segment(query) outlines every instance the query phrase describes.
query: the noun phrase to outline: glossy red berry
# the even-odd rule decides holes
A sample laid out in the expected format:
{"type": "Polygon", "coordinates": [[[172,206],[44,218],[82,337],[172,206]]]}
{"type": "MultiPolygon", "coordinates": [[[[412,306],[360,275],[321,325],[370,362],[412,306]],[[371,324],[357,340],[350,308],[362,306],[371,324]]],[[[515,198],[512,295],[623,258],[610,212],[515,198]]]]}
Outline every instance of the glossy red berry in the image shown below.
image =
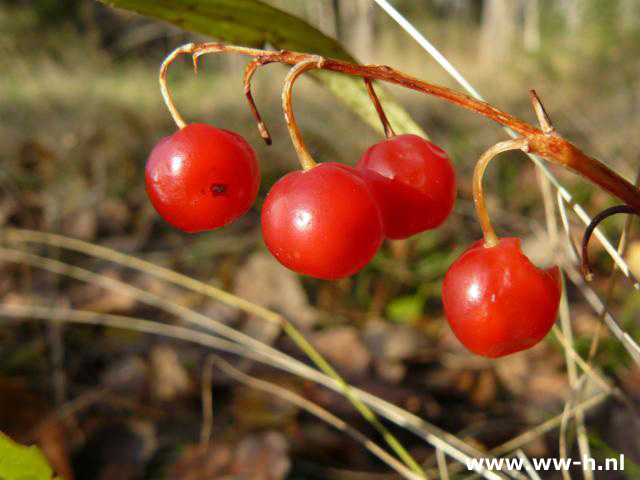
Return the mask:
{"type": "Polygon", "coordinates": [[[373,188],[381,207],[385,224],[386,236],[393,239],[406,238],[421,231],[434,228],[442,224],[452,210],[456,194],[456,181],[455,172],[445,151],[432,143],[416,135],[406,134],[389,138],[370,147],[358,161],[356,168],[361,171],[373,188]]]}
{"type": "Polygon", "coordinates": [[[272,187],[265,200],[262,210],[261,227],[265,243],[276,259],[291,270],[315,277],[326,279],[338,279],[355,273],[368,263],[381,244],[384,232],[381,214],[375,198],[368,185],[355,169],[339,163],[323,163],[306,171],[295,171],[284,176],[272,187]]]}
{"type": "Polygon", "coordinates": [[[245,213],[253,203],[258,193],[260,179],[258,163],[254,151],[244,138],[235,133],[202,124],[194,123],[186,126],[174,134],[160,141],[152,151],[147,161],[145,171],[145,184],[148,195],[157,212],[171,225],[186,232],[194,232],[212,229],[226,225],[245,213]]]}
{"type": "Polygon", "coordinates": [[[554,324],[561,295],[559,268],[539,269],[520,251],[520,240],[516,238],[503,238],[494,247],[485,247],[483,241],[477,242],[467,249],[451,266],[445,276],[442,288],[442,299],[446,317],[454,333],[465,347],[476,354],[488,357],[499,357],[530,348],[544,338],[554,324]]]}

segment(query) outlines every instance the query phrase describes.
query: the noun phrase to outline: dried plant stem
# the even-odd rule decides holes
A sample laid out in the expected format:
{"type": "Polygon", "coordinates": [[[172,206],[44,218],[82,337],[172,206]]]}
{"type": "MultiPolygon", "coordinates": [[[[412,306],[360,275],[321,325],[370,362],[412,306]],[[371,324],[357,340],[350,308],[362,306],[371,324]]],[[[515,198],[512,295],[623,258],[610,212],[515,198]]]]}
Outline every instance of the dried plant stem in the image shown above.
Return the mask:
{"type": "MultiPolygon", "coordinates": [[[[119,280],[89,271],[85,269],[56,260],[8,248],[0,247],[0,260],[25,264],[79,280],[101,286],[103,288],[128,296],[148,305],[165,311],[190,323],[252,348],[264,350],[267,346],[252,337],[223,324],[212,320],[206,316],[162,297],[119,280]]],[[[286,356],[277,350],[272,349],[275,355],[286,356]]]]}
{"type": "MultiPolygon", "coordinates": [[[[539,425],[515,437],[501,445],[492,449],[490,453],[496,456],[500,456],[517,449],[527,444],[536,438],[558,427],[561,423],[563,413],[553,417],[539,425]]],[[[608,393],[600,393],[582,402],[577,403],[568,410],[569,414],[573,413],[576,407],[581,408],[584,412],[599,405],[609,397],[608,393]]]]}
{"type": "MultiPolygon", "coordinates": [[[[340,60],[324,58],[318,68],[373,80],[381,80],[437,97],[454,104],[475,112],[499,123],[527,139],[529,152],[540,156],[548,161],[578,173],[609,192],[640,212],[640,190],[602,163],[586,154],[554,131],[545,131],[531,125],[485,102],[478,100],[454,90],[423,81],[387,66],[354,64],[340,60]]],[[[177,125],[182,128],[185,124],[172,101],[166,85],[166,72],[169,65],[181,54],[191,54],[196,66],[198,57],[204,54],[226,52],[238,53],[261,59],[266,62],[275,62],[291,65],[317,61],[318,56],[288,51],[271,51],[212,43],[195,44],[191,43],[179,47],[167,56],[160,69],[160,78],[161,90],[166,104],[177,125]]]]}
{"type": "Polygon", "coordinates": [[[285,120],[297,155],[302,168],[306,171],[316,166],[315,162],[304,144],[299,131],[292,106],[292,88],[295,81],[301,74],[310,69],[318,69],[323,67],[324,61],[323,57],[312,57],[308,59],[296,64],[290,71],[285,79],[282,95],[283,108],[285,120]]]}
{"type": "Polygon", "coordinates": [[[540,124],[541,129],[544,134],[549,134],[554,133],[555,129],[540,99],[538,95],[535,90],[530,90],[530,97],[537,117],[540,124]]]}
{"type": "Polygon", "coordinates": [[[243,76],[244,92],[255,120],[257,122],[259,133],[267,145],[271,145],[272,141],[270,134],[255,104],[251,90],[251,80],[257,68],[266,64],[267,62],[260,58],[256,58],[249,63],[246,68],[243,76]]]}
{"type": "MultiPolygon", "coordinates": [[[[0,305],[0,316],[24,319],[39,319],[50,320],[55,318],[62,322],[105,326],[130,330],[177,339],[205,346],[251,359],[315,382],[337,392],[341,392],[342,386],[333,379],[286,355],[274,355],[270,349],[259,350],[216,337],[210,334],[188,328],[125,316],[67,309],[18,305],[0,305]]],[[[359,389],[353,388],[355,394],[380,414],[385,416],[391,421],[409,430],[464,464],[466,459],[488,455],[474,449],[454,436],[442,431],[394,405],[359,389]]],[[[502,479],[502,476],[492,471],[484,470],[478,472],[485,478],[492,480],[502,479]]]]}
{"type": "Polygon", "coordinates": [[[419,475],[409,469],[357,430],[325,409],[294,392],[271,383],[246,374],[231,365],[217,356],[217,366],[234,379],[248,386],[281,398],[301,408],[339,430],[345,433],[361,444],[373,454],[405,478],[416,480],[426,478],[426,476],[419,475]]]}
{"type": "MultiPolygon", "coordinates": [[[[577,403],[579,390],[580,390],[582,381],[580,381],[576,384],[572,384],[572,390],[569,398],[565,404],[561,418],[559,436],[559,454],[561,459],[568,459],[567,434],[570,420],[572,416],[577,419],[583,417],[583,412],[581,407],[577,403]]],[[[569,472],[563,469],[562,474],[564,480],[570,480],[569,472]]],[[[593,477],[588,475],[585,469],[585,480],[593,477]]],[[[580,454],[583,455],[582,447],[581,449],[580,454]]],[[[580,379],[585,380],[584,376],[580,379]]]]}
{"type": "Polygon", "coordinates": [[[381,122],[383,126],[383,128],[386,138],[390,138],[396,135],[386,115],[374,88],[373,83],[371,79],[365,78],[364,80],[367,91],[374,106],[381,122]]]}
{"type": "Polygon", "coordinates": [[[640,365],[640,347],[636,341],[626,332],[620,327],[598,295],[589,284],[585,283],[582,277],[576,269],[567,268],[566,271],[569,278],[572,282],[580,291],[585,299],[598,314],[603,316],[604,321],[608,328],[623,345],[628,352],[635,363],[640,365]]]}
{"type": "MultiPolygon", "coordinates": [[[[430,41],[426,38],[404,17],[385,0],[374,0],[377,4],[403,28],[457,83],[474,98],[484,102],[484,98],[480,94],[464,77],[437,49],[430,41]]],[[[537,167],[537,171],[549,182],[553,184],[557,190],[559,201],[563,200],[569,204],[579,218],[586,226],[592,221],[583,208],[574,201],[570,193],[566,190],[543,162],[539,156],[528,153],[528,157],[532,160],[537,167]]],[[[627,277],[632,279],[635,289],[640,289],[638,284],[625,263],[615,249],[599,229],[595,229],[595,235],[602,243],[605,249],[613,258],[617,265],[627,277]]],[[[531,90],[531,99],[543,133],[547,134],[553,132],[553,126],[536,92],[531,90]]],[[[550,220],[550,205],[547,198],[545,183],[543,185],[543,197],[548,220],[550,220]]],[[[513,138],[517,137],[516,132],[509,127],[503,124],[504,130],[513,138]]],[[[555,225],[549,223],[549,231],[551,239],[555,239],[555,225]]],[[[638,180],[636,180],[636,188],[638,185],[638,180]]]]}
{"type": "MultiPolygon", "coordinates": [[[[595,356],[599,344],[602,326],[603,326],[603,317],[604,313],[599,314],[599,321],[593,336],[587,357],[587,363],[591,363],[595,356]]],[[[629,215],[626,218],[624,226],[618,244],[617,253],[622,256],[627,246],[627,239],[635,216],[629,215]]],[[[618,276],[619,270],[615,262],[609,277],[605,296],[604,305],[607,306],[612,297],[618,276]]],[[[640,183],[640,169],[636,176],[635,184],[637,187],[640,183]]],[[[583,253],[583,263],[584,261],[584,251],[583,253]]]]}
{"type": "Polygon", "coordinates": [[[586,279],[591,280],[593,276],[588,256],[588,244],[593,232],[598,225],[607,218],[613,215],[621,213],[630,214],[637,214],[639,213],[628,205],[618,205],[606,209],[594,216],[591,222],[587,227],[584,233],[581,246],[582,269],[586,279]]]}
{"type": "MultiPolygon", "coordinates": [[[[231,336],[241,345],[208,335],[201,337],[199,332],[192,332],[186,329],[170,325],[156,324],[180,335],[174,337],[198,342],[194,339],[210,338],[212,342],[203,344],[260,361],[316,382],[342,394],[346,388],[372,410],[394,423],[408,430],[435,447],[440,448],[451,457],[461,462],[485,455],[453,435],[440,429],[418,417],[376,396],[349,385],[340,377],[334,378],[315,370],[285,354],[242,333],[232,329],[231,336]]],[[[58,246],[114,262],[159,277],[249,312],[269,321],[284,322],[284,328],[289,322],[278,314],[221,290],[176,272],[105,247],[55,234],[16,229],[4,229],[3,234],[5,241],[32,242],[58,246]]],[[[0,259],[21,262],[84,281],[96,283],[103,287],[136,297],[139,289],[128,289],[129,285],[107,277],[101,280],[103,276],[60,262],[10,249],[0,249],[0,259]]],[[[225,336],[229,334],[228,327],[183,307],[187,320],[206,320],[200,326],[225,336]]],[[[493,472],[483,469],[478,472],[486,478],[495,480],[503,477],[493,472]]],[[[180,313],[171,310],[172,302],[166,301],[169,305],[153,304],[181,317],[180,313]]],[[[296,328],[292,324],[284,330],[296,328]]]]}
{"type": "Polygon", "coordinates": [[[606,380],[595,371],[593,369],[575,350],[571,344],[559,328],[555,324],[552,329],[552,332],[563,348],[572,359],[582,370],[585,375],[589,376],[591,380],[595,382],[602,390],[624,400],[625,398],[622,391],[608,384],[606,380]]]}
{"type": "Polygon", "coordinates": [[[283,327],[285,331],[290,337],[324,373],[343,384],[343,393],[356,409],[381,435],[387,443],[407,466],[418,475],[426,476],[426,474],[420,466],[384,425],[380,421],[374,413],[360,398],[353,394],[352,390],[333,368],[295,327],[290,323],[286,323],[283,327]]]}
{"type": "Polygon", "coordinates": [[[0,232],[0,238],[4,241],[10,243],[34,243],[59,247],[101,259],[143,272],[203,295],[222,302],[245,312],[278,324],[284,321],[280,315],[268,309],[225,291],[180,273],[134,256],[119,252],[110,248],[73,238],[57,234],[24,229],[6,228],[0,232]]]}
{"type": "MultiPolygon", "coordinates": [[[[45,269],[61,275],[65,275],[123,293],[147,304],[164,310],[185,320],[249,347],[268,352],[274,356],[286,357],[286,355],[241,332],[219,322],[215,322],[201,314],[151,293],[115,279],[55,260],[16,250],[0,247],[0,259],[7,261],[18,262],[45,269]]],[[[354,394],[350,386],[291,323],[284,322],[283,327],[285,331],[305,354],[328,376],[333,379],[340,385],[341,391],[353,405],[359,413],[377,429],[390,446],[409,468],[420,474],[424,473],[417,463],[395,437],[380,421],[375,414],[358,396],[354,394]]],[[[281,324],[284,320],[282,317],[277,316],[281,324]]]]}
{"type": "Polygon", "coordinates": [[[522,460],[525,467],[532,480],[542,480],[538,474],[531,463],[531,462],[524,452],[519,448],[516,452],[517,457],[522,460]]]}
{"type": "Polygon", "coordinates": [[[202,412],[202,423],[200,433],[200,448],[202,452],[206,452],[209,446],[211,434],[213,427],[213,403],[211,387],[213,374],[213,364],[217,357],[212,354],[206,357],[202,371],[201,390],[202,412]]]}
{"type": "MultiPolygon", "coordinates": [[[[168,56],[165,59],[161,65],[160,69],[159,78],[160,89],[165,103],[174,121],[180,130],[185,127],[186,123],[178,111],[169,92],[166,75],[169,66],[182,52],[180,48],[175,50],[168,56]]],[[[194,56],[194,70],[197,70],[197,64],[194,56]]]]}
{"type": "MultiPolygon", "coordinates": [[[[636,364],[640,365],[640,346],[628,333],[624,331],[609,312],[606,306],[595,291],[589,284],[585,283],[583,275],[579,274],[573,263],[569,263],[565,266],[564,270],[571,282],[578,287],[585,299],[591,306],[598,315],[601,315],[606,325],[613,334],[622,344],[628,352],[636,364]]],[[[581,262],[581,257],[570,233],[570,228],[566,210],[563,199],[560,192],[558,192],[558,203],[560,215],[567,238],[568,245],[577,263],[581,262]]],[[[616,263],[625,273],[629,272],[627,276],[633,280],[634,284],[634,288],[638,289],[638,282],[629,271],[628,267],[617,251],[614,250],[616,256],[612,255],[616,263]]]]}
{"type": "Polygon", "coordinates": [[[437,448],[436,451],[436,457],[439,475],[441,480],[449,480],[449,475],[447,466],[446,455],[441,449],[437,448]]]}
{"type": "MultiPolygon", "coordinates": [[[[569,201],[566,190],[558,187],[557,196],[557,202],[563,226],[568,239],[571,250],[576,260],[581,263],[581,256],[571,237],[569,227],[569,222],[565,206],[565,202],[572,207],[574,211],[585,225],[589,225],[593,219],[588,217],[582,208],[574,202],[569,201]]],[[[615,264],[620,270],[632,283],[632,287],[636,290],[640,290],[640,283],[631,270],[621,255],[602,232],[599,228],[595,228],[593,234],[600,242],[615,264]]]]}
{"type": "MultiPolygon", "coordinates": [[[[565,411],[571,402],[575,403],[580,400],[582,386],[588,377],[586,375],[578,376],[576,363],[569,350],[565,347],[564,351],[569,383],[571,387],[571,395],[565,406],[565,411]]],[[[573,345],[573,332],[571,322],[570,308],[566,293],[566,288],[564,274],[561,277],[563,295],[560,304],[559,312],[561,327],[563,335],[566,340],[568,345],[573,345]]],[[[579,449],[581,458],[591,458],[590,449],[588,442],[585,425],[584,413],[580,407],[576,407],[574,416],[579,449]]],[[[565,440],[565,435],[562,427],[560,432],[561,452],[562,450],[562,444],[565,440]]],[[[592,476],[585,472],[585,480],[591,480],[592,476]]],[[[566,422],[561,425],[566,426],[566,422]]]]}
{"type": "Polygon", "coordinates": [[[508,151],[520,149],[526,152],[527,146],[527,140],[523,138],[517,138],[504,141],[497,144],[488,149],[480,158],[477,162],[473,174],[473,197],[477,214],[484,236],[484,245],[487,247],[494,247],[498,242],[498,238],[491,223],[486,207],[482,185],[482,179],[485,171],[489,163],[497,154],[508,151]]]}

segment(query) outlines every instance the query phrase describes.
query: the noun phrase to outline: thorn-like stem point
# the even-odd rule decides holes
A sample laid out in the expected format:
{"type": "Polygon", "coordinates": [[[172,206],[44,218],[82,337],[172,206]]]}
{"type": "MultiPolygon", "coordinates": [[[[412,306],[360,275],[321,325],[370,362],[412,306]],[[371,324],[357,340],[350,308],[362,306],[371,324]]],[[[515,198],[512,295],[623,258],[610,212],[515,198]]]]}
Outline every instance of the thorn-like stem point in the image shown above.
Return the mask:
{"type": "Polygon", "coordinates": [[[541,129],[544,134],[549,134],[555,131],[555,129],[536,91],[534,90],[530,90],[530,97],[537,117],[540,124],[541,129]]]}
{"type": "Polygon", "coordinates": [[[292,107],[292,88],[295,81],[303,72],[312,69],[318,69],[323,67],[325,61],[323,57],[315,56],[296,64],[289,72],[285,80],[282,96],[284,115],[289,132],[300,163],[304,171],[309,170],[317,165],[306,148],[300,134],[292,107]]]}
{"type": "Polygon", "coordinates": [[[498,154],[507,151],[520,149],[525,151],[529,148],[526,138],[517,138],[504,141],[497,144],[488,149],[478,160],[474,169],[473,176],[473,197],[479,222],[480,222],[483,233],[485,247],[494,247],[499,241],[491,222],[486,207],[482,185],[482,179],[485,171],[490,161],[498,154]]]}

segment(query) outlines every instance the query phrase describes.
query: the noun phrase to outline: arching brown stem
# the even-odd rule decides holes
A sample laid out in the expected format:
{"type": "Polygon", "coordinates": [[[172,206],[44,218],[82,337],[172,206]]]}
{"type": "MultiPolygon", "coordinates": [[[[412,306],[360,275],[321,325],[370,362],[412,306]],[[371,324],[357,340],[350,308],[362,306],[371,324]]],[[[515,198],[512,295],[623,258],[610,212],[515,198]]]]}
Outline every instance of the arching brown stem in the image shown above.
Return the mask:
{"type": "Polygon", "coordinates": [[[302,168],[306,171],[316,166],[316,162],[312,158],[303,141],[300,134],[292,107],[292,88],[295,81],[302,73],[308,70],[322,68],[324,62],[324,58],[317,56],[303,61],[293,67],[288,74],[285,80],[282,95],[283,107],[285,119],[295,149],[302,168]]]}
{"type": "Polygon", "coordinates": [[[500,153],[519,149],[527,152],[527,140],[524,138],[516,138],[501,142],[491,147],[480,157],[475,166],[472,179],[473,195],[476,211],[483,233],[485,247],[494,247],[498,242],[498,238],[490,220],[484,199],[482,184],[482,179],[487,166],[492,159],[500,153]]]}
{"type": "Polygon", "coordinates": [[[251,61],[246,68],[243,76],[244,92],[255,120],[257,124],[259,132],[261,136],[267,145],[271,145],[272,141],[270,134],[256,107],[251,91],[251,80],[257,68],[271,62],[266,61],[261,56],[251,61]]]}
{"type": "Polygon", "coordinates": [[[364,80],[366,88],[369,94],[371,100],[375,108],[383,127],[386,138],[390,138],[395,136],[395,132],[392,127],[387,117],[376,93],[371,79],[365,78],[364,80]]]}
{"type": "MultiPolygon", "coordinates": [[[[177,48],[167,56],[161,65],[159,73],[159,78],[160,88],[165,104],[178,128],[181,129],[185,127],[186,123],[178,111],[170,95],[168,88],[166,76],[169,65],[180,55],[183,54],[191,53],[195,47],[195,44],[191,43],[177,48]]],[[[194,71],[197,72],[197,57],[193,56],[194,71]]]]}
{"type": "Polygon", "coordinates": [[[593,232],[602,221],[613,215],[621,213],[639,215],[637,211],[628,205],[618,205],[606,209],[595,216],[587,227],[583,236],[581,249],[582,261],[582,270],[587,280],[592,280],[593,275],[588,256],[588,244],[593,232]]]}
{"type": "MultiPolygon", "coordinates": [[[[616,196],[636,211],[640,213],[640,190],[598,160],[589,156],[554,131],[544,131],[488,104],[451,89],[423,81],[387,66],[369,65],[359,65],[339,60],[326,58],[320,68],[373,80],[381,80],[434,96],[482,115],[512,129],[527,140],[530,153],[536,154],[555,164],[576,172],[616,196]]],[[[195,44],[191,43],[180,47],[170,54],[163,63],[160,74],[162,91],[169,110],[179,126],[181,118],[177,113],[162,82],[168,65],[180,54],[190,54],[196,58],[206,53],[233,52],[255,57],[260,57],[269,62],[276,62],[291,65],[314,59],[313,55],[288,51],[271,51],[235,46],[229,46],[218,43],[209,43],[195,44]]]]}

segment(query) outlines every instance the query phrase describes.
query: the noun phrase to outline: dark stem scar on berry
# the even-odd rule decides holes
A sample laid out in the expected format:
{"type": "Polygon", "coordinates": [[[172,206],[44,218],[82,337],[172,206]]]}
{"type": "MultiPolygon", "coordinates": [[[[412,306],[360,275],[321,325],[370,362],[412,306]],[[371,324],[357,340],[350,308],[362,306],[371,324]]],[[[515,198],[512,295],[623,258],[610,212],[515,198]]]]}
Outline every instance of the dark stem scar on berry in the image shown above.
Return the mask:
{"type": "Polygon", "coordinates": [[[220,196],[226,194],[228,188],[228,184],[218,183],[213,183],[210,188],[211,192],[212,192],[213,196],[220,196]]]}
{"type": "Polygon", "coordinates": [[[386,138],[390,138],[396,135],[386,115],[378,97],[373,86],[372,80],[369,78],[364,78],[365,85],[371,100],[375,108],[383,127],[386,138]]]}
{"type": "Polygon", "coordinates": [[[318,69],[323,68],[325,60],[319,56],[314,56],[306,60],[301,62],[292,67],[285,80],[282,95],[284,116],[294,147],[303,170],[308,170],[316,166],[316,162],[312,158],[303,141],[300,134],[292,107],[292,88],[295,81],[301,74],[310,69],[318,69]]]}
{"type": "Polygon", "coordinates": [[[272,62],[264,57],[257,57],[248,64],[243,75],[244,91],[253,115],[258,127],[259,133],[267,145],[272,145],[272,140],[266,125],[262,119],[256,106],[251,91],[251,80],[257,68],[272,62]]]}
{"type": "Polygon", "coordinates": [[[589,282],[593,277],[593,275],[588,256],[588,244],[593,232],[602,221],[611,216],[619,213],[632,214],[640,216],[640,213],[633,208],[627,205],[618,205],[616,206],[610,207],[594,216],[584,233],[582,241],[581,251],[582,259],[582,270],[585,277],[589,282]]]}
{"type": "Polygon", "coordinates": [[[526,138],[518,138],[508,140],[498,143],[487,150],[480,158],[477,162],[473,174],[473,197],[479,222],[480,222],[484,238],[484,243],[486,247],[492,247],[498,244],[498,238],[492,225],[485,205],[482,183],[482,178],[489,163],[494,157],[500,153],[512,150],[521,150],[527,153],[528,147],[528,143],[526,138]]]}

